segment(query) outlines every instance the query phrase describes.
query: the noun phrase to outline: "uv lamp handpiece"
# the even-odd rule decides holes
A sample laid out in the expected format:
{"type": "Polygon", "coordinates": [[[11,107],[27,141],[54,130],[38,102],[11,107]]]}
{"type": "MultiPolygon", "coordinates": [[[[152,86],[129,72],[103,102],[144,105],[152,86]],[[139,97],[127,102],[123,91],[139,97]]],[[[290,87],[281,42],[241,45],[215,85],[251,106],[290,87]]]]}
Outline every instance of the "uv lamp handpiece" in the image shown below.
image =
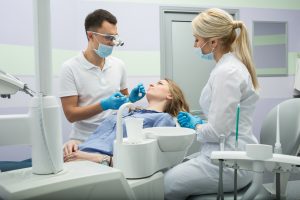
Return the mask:
{"type": "Polygon", "coordinates": [[[0,96],[3,98],[10,98],[10,95],[12,95],[19,91],[23,91],[31,96],[33,96],[33,91],[28,88],[27,85],[20,80],[16,77],[1,70],[0,71],[0,96]]]}

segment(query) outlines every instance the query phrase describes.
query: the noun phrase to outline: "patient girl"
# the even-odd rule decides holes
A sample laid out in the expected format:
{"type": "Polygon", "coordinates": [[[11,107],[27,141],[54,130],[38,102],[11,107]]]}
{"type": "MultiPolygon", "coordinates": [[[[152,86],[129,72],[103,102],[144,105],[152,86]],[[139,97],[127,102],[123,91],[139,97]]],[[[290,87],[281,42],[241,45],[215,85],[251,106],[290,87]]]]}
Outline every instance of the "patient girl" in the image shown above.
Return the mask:
{"type": "MultiPolygon", "coordinates": [[[[172,80],[164,79],[155,84],[150,84],[149,88],[146,95],[149,104],[146,109],[137,109],[123,114],[123,118],[129,117],[144,118],[143,128],[169,126],[175,126],[174,118],[181,111],[189,112],[189,108],[181,90],[172,80]]],[[[100,124],[95,132],[84,142],[80,144],[75,152],[71,152],[65,148],[64,151],[64,161],[67,162],[77,160],[88,160],[99,163],[107,164],[111,165],[111,157],[113,153],[113,142],[116,136],[116,114],[115,114],[108,117],[100,124]]],[[[125,138],[127,135],[123,119],[123,134],[125,138]]]]}

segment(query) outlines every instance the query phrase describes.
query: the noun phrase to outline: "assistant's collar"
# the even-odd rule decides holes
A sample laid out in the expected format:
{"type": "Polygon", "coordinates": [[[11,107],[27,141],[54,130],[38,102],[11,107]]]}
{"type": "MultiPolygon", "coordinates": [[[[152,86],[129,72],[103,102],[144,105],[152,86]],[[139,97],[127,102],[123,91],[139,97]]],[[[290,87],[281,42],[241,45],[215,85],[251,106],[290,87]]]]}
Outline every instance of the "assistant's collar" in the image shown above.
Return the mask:
{"type": "Polygon", "coordinates": [[[233,54],[229,51],[228,53],[223,54],[221,58],[219,59],[218,63],[221,63],[225,60],[227,60],[225,59],[232,55],[233,54]]]}

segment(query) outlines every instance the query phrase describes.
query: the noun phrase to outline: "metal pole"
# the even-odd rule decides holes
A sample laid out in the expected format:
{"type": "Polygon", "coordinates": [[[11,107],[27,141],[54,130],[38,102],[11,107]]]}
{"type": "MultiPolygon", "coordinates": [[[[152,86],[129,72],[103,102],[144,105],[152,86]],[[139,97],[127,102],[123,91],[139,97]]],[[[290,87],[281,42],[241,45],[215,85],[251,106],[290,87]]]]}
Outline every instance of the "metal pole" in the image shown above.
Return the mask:
{"type": "Polygon", "coordinates": [[[276,200],[280,200],[281,195],[280,192],[280,173],[276,173],[276,200]]]}
{"type": "Polygon", "coordinates": [[[223,161],[221,158],[219,161],[219,178],[218,191],[217,200],[220,200],[221,197],[221,200],[224,200],[223,183],[223,161]]]}
{"type": "Polygon", "coordinates": [[[234,200],[237,200],[237,169],[235,165],[234,172],[234,200]]]}

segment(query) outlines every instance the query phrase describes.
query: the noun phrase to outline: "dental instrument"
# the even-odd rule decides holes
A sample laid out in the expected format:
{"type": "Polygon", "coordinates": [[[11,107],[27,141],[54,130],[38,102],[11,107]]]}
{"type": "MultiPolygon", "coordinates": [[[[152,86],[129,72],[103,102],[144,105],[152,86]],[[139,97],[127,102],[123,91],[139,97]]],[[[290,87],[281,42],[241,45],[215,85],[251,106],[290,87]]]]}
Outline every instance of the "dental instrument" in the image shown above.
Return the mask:
{"type": "MultiPolygon", "coordinates": [[[[238,104],[236,110],[236,132],[235,145],[235,149],[237,152],[238,148],[238,138],[239,124],[240,108],[240,104],[238,104]]],[[[234,170],[234,200],[238,199],[237,198],[237,171],[238,167],[237,163],[235,163],[234,170]]]]}
{"type": "Polygon", "coordinates": [[[235,150],[239,149],[238,148],[238,138],[239,124],[240,109],[240,104],[238,104],[236,110],[236,130],[235,145],[235,150]]]}
{"type": "MultiPolygon", "coordinates": [[[[274,153],[280,154],[282,153],[282,149],[280,141],[280,115],[279,117],[280,111],[280,106],[278,103],[277,107],[276,120],[276,142],[274,146],[274,153]]],[[[276,186],[276,199],[280,200],[280,194],[281,196],[280,187],[280,168],[277,168],[275,176],[276,182],[275,180],[276,186]]]]}
{"type": "Polygon", "coordinates": [[[225,149],[225,135],[223,134],[221,134],[219,138],[220,151],[224,151],[225,149]]]}
{"type": "Polygon", "coordinates": [[[281,154],[282,152],[282,150],[280,140],[280,115],[279,117],[280,113],[280,105],[277,105],[276,121],[276,142],[274,148],[274,153],[281,154]]]}
{"type": "MultiPolygon", "coordinates": [[[[281,166],[276,166],[273,171],[275,172],[275,178],[274,176],[275,181],[272,183],[271,190],[267,185],[267,190],[272,191],[275,187],[276,195],[276,199],[280,199],[281,197],[281,190],[284,191],[286,190],[286,186],[288,181],[289,175],[282,175],[280,174],[282,171],[280,167],[281,166]],[[284,184],[281,187],[281,176],[282,176],[284,184]]],[[[274,147],[274,153],[278,154],[282,154],[282,148],[280,140],[280,105],[278,104],[276,108],[276,141],[274,147]]]]}

